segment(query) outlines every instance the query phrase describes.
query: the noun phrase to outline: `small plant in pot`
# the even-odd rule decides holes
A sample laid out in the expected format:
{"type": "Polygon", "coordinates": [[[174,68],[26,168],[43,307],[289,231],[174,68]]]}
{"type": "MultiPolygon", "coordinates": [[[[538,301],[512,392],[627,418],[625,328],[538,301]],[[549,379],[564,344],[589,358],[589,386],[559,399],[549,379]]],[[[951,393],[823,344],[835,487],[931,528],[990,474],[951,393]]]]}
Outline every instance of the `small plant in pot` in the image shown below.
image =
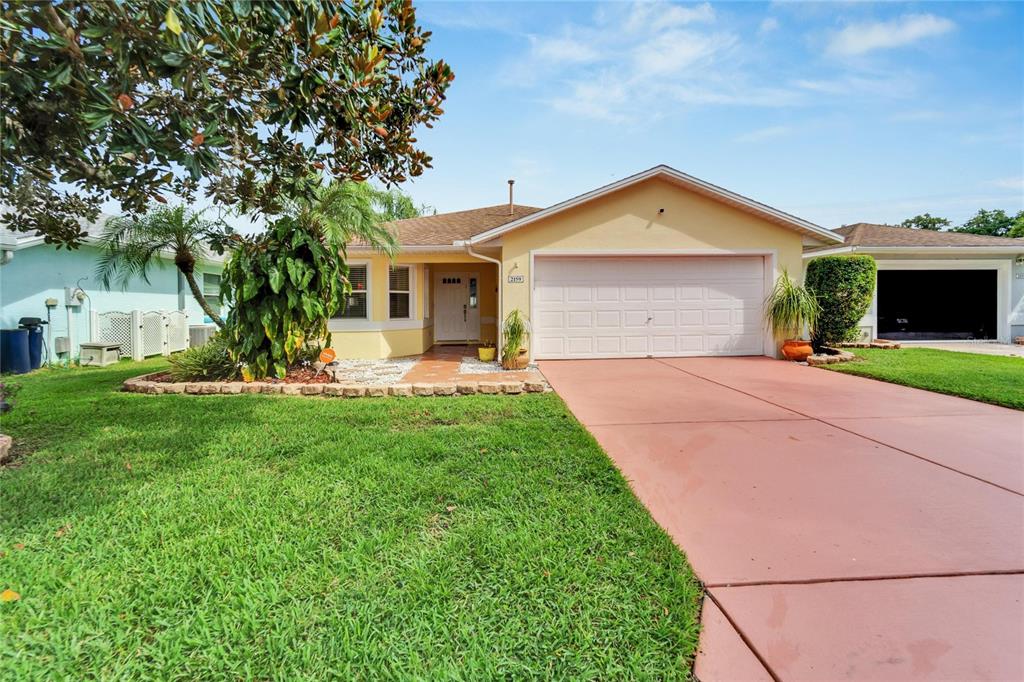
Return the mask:
{"type": "Polygon", "coordinates": [[[506,369],[524,369],[528,363],[528,350],[524,347],[529,334],[528,323],[519,310],[514,308],[505,318],[502,330],[503,341],[502,354],[502,367],[506,369]]]}
{"type": "Polygon", "coordinates": [[[490,341],[484,341],[478,348],[478,356],[480,361],[485,362],[494,362],[496,351],[494,343],[490,341]]]}
{"type": "Polygon", "coordinates": [[[776,338],[783,338],[782,353],[787,359],[798,362],[805,361],[813,352],[811,341],[800,338],[805,328],[812,334],[816,326],[821,307],[814,295],[802,286],[795,283],[784,269],[775,284],[774,288],[765,301],[764,308],[766,323],[776,338]]]}

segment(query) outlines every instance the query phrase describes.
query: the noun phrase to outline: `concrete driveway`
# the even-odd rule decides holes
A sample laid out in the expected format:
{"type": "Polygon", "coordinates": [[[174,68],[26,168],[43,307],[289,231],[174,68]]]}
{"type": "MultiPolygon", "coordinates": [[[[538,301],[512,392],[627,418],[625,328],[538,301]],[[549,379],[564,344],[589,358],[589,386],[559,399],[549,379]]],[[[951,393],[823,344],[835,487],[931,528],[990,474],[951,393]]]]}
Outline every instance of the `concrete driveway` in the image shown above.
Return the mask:
{"type": "Polygon", "coordinates": [[[764,358],[695,358],[542,362],[541,372],[614,460],[652,515],[682,547],[707,590],[696,673],[700,680],[969,679],[1024,680],[1024,412],[764,358]]]}

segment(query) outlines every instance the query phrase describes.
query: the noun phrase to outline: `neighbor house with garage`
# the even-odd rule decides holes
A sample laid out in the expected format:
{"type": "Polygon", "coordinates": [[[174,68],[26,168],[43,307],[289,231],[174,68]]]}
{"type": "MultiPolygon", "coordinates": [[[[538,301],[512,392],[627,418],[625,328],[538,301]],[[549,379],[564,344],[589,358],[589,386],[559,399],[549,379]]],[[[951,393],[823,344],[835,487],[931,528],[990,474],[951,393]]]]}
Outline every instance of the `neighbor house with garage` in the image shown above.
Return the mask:
{"type": "Polygon", "coordinates": [[[801,277],[804,249],[843,245],[844,236],[666,166],[659,166],[544,209],[511,203],[502,205],[400,221],[394,225],[402,248],[394,263],[357,243],[349,248],[354,292],[341,316],[331,321],[332,342],[341,357],[387,357],[422,353],[435,343],[498,342],[500,320],[515,308],[531,321],[530,353],[533,359],[719,355],[776,355],[777,343],[765,329],[761,309],[764,296],[784,269],[796,278],[801,277]]]}
{"type": "Polygon", "coordinates": [[[860,326],[863,338],[882,338],[901,341],[990,340],[1006,343],[1024,334],[1024,240],[953,232],[918,230],[886,225],[858,223],[833,230],[844,237],[843,245],[814,247],[805,250],[805,260],[829,254],[868,254],[875,258],[879,271],[874,299],[860,326]]]}

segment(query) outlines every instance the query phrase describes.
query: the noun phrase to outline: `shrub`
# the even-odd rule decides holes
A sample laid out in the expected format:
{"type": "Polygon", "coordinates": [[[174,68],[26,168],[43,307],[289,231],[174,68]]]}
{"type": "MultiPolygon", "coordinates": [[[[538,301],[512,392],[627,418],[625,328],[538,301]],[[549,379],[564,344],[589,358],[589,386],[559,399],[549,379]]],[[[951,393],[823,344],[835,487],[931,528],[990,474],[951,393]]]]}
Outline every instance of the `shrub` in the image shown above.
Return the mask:
{"type": "Polygon", "coordinates": [[[182,352],[170,356],[169,361],[171,366],[169,372],[172,379],[176,381],[229,380],[238,377],[238,366],[230,357],[226,344],[222,336],[216,335],[203,345],[190,348],[182,352]]]}
{"type": "Polygon", "coordinates": [[[876,265],[874,259],[866,254],[846,256],[825,256],[814,259],[808,265],[805,280],[806,286],[816,297],[821,307],[821,312],[812,341],[817,348],[823,345],[855,340],[857,336],[857,325],[869,309],[876,284],[876,265]]]}
{"type": "Polygon", "coordinates": [[[272,223],[265,233],[240,243],[225,266],[222,284],[223,295],[232,305],[226,324],[227,343],[231,357],[242,366],[241,371],[244,379],[263,378],[272,373],[279,378],[285,378],[288,368],[298,363],[308,351],[307,346],[319,353],[323,344],[330,345],[327,321],[342,305],[344,295],[350,290],[347,265],[324,235],[303,227],[293,217],[285,216],[272,223]]]}

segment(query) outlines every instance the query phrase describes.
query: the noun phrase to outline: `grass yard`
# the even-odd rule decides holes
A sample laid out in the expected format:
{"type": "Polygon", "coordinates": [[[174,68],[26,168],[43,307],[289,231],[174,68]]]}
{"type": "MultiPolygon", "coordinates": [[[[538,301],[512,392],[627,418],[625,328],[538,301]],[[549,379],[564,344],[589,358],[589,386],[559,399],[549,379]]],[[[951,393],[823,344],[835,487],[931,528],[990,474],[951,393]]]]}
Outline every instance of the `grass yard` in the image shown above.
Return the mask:
{"type": "Polygon", "coordinates": [[[1024,359],[1017,357],[1005,357],[919,348],[905,348],[898,350],[850,349],[864,361],[827,365],[828,369],[877,379],[1018,409],[1024,409],[1024,359]]]}
{"type": "Polygon", "coordinates": [[[19,592],[20,600],[0,603],[0,679],[433,678],[461,679],[544,677],[606,679],[620,677],[687,678],[697,639],[700,587],[682,555],[639,505],[610,461],[554,394],[444,399],[316,399],[274,396],[148,396],[118,392],[121,380],[162,366],[155,361],[99,369],[42,371],[18,380],[25,386],[1,430],[14,436],[21,461],[0,473],[0,588],[19,592]]]}

